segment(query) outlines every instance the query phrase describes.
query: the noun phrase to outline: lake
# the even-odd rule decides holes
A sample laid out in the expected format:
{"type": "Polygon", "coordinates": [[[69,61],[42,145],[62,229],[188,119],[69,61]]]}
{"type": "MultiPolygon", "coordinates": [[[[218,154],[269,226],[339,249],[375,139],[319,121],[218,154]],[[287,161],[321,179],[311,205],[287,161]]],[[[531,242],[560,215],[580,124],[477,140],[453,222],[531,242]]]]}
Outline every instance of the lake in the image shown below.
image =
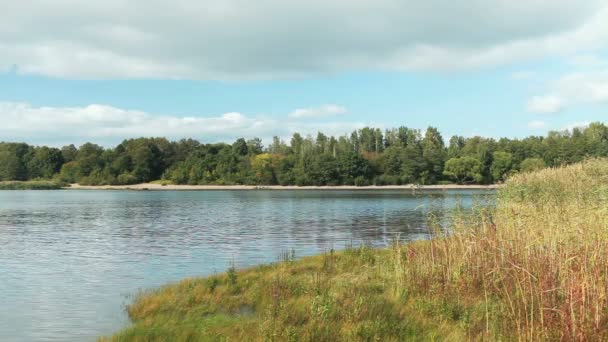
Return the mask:
{"type": "Polygon", "coordinates": [[[460,204],[469,208],[479,195],[491,192],[463,190],[414,192],[406,190],[194,191],[0,191],[0,341],[94,341],[98,336],[110,334],[128,324],[124,307],[139,290],[152,288],[187,277],[223,272],[233,263],[239,268],[276,261],[282,252],[294,250],[297,257],[343,248],[347,245],[365,243],[384,247],[396,239],[407,240],[428,238],[426,219],[431,210],[445,221],[451,209],[460,204]]]}

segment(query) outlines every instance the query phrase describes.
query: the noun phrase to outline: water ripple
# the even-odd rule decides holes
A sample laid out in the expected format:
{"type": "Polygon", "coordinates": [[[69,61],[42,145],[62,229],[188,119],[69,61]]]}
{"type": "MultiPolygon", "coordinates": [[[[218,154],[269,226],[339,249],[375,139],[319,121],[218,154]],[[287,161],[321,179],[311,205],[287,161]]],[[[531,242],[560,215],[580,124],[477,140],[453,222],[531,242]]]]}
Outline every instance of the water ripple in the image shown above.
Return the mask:
{"type": "Polygon", "coordinates": [[[97,336],[111,333],[126,324],[124,306],[138,290],[159,286],[189,276],[210,274],[223,271],[233,262],[240,267],[275,261],[281,252],[293,249],[297,256],[309,255],[363,241],[378,246],[386,245],[398,237],[404,240],[426,238],[425,218],[430,209],[443,214],[460,200],[470,206],[472,191],[437,192],[415,196],[406,191],[224,191],[202,192],[52,191],[0,191],[0,340],[21,341],[94,341],[97,336]]]}

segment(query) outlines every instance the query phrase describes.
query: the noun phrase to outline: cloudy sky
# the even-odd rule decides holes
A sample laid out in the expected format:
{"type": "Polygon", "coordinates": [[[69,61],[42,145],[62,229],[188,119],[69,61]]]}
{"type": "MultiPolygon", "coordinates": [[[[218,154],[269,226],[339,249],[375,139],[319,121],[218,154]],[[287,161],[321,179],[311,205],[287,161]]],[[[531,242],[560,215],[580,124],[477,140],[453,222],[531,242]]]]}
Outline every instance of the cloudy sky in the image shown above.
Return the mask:
{"type": "Polygon", "coordinates": [[[238,137],[288,137],[292,132],[342,134],[366,125],[389,127],[404,125],[415,128],[436,126],[445,134],[519,137],[577,126],[593,121],[608,121],[608,0],[454,0],[226,0],[220,1],[182,0],[115,0],[93,1],[69,0],[0,0],[0,140],[56,145],[92,141],[107,145],[133,136],[193,137],[207,142],[231,140],[238,137]]]}

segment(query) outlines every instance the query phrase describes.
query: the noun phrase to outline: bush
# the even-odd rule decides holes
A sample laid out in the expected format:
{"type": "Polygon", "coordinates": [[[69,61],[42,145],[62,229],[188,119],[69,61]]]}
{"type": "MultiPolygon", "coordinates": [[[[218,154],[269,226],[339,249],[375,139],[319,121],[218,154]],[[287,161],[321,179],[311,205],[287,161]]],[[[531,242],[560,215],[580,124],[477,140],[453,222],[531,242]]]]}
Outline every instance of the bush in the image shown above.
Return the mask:
{"type": "Polygon", "coordinates": [[[369,185],[368,181],[363,176],[359,176],[355,178],[354,183],[355,186],[365,186],[369,185]]]}
{"type": "Polygon", "coordinates": [[[11,181],[7,182],[0,182],[0,190],[57,190],[68,185],[61,182],[49,181],[11,181]]]}
{"type": "Polygon", "coordinates": [[[117,181],[118,185],[128,185],[135,184],[139,183],[139,179],[135,176],[129,173],[123,173],[117,177],[117,181]]]}
{"type": "Polygon", "coordinates": [[[545,161],[539,158],[527,158],[521,162],[520,167],[521,172],[531,172],[540,170],[546,167],[545,161]]]}

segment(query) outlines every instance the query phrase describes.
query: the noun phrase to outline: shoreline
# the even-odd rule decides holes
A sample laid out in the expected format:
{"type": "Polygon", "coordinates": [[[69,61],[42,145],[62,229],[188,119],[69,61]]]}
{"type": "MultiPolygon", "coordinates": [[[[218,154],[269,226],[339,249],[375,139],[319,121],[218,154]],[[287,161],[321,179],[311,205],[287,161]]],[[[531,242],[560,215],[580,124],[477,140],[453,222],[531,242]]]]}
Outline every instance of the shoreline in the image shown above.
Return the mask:
{"type": "Polygon", "coordinates": [[[101,341],[126,341],[171,340],[178,336],[192,340],[260,340],[268,336],[281,340],[316,340],[339,341],[364,340],[527,340],[594,339],[607,340],[608,325],[588,322],[605,322],[608,316],[605,288],[595,285],[605,283],[605,274],[595,271],[608,268],[608,260],[603,254],[608,242],[605,232],[608,222],[604,209],[607,203],[608,160],[597,160],[554,169],[548,169],[514,176],[502,187],[502,201],[489,211],[459,212],[443,226],[444,231],[427,240],[395,242],[387,247],[375,248],[365,244],[348,246],[342,251],[330,251],[299,259],[287,251],[281,252],[278,262],[237,270],[233,263],[225,272],[202,277],[192,277],[140,293],[126,308],[131,323],[111,336],[102,337],[101,341]],[[598,304],[579,307],[581,301],[598,304]],[[575,307],[577,315],[565,315],[575,307]],[[572,199],[582,201],[572,206],[572,199]],[[546,317],[537,313],[547,311],[546,317]]]}
{"type": "Polygon", "coordinates": [[[455,184],[445,185],[399,185],[377,186],[350,186],[346,185],[338,186],[292,186],[270,185],[166,185],[151,183],[142,183],[131,185],[111,185],[89,186],[73,184],[69,187],[65,187],[62,189],[71,190],[120,190],[149,191],[202,191],[225,190],[495,190],[501,186],[495,184],[491,185],[459,185],[455,184]]]}

